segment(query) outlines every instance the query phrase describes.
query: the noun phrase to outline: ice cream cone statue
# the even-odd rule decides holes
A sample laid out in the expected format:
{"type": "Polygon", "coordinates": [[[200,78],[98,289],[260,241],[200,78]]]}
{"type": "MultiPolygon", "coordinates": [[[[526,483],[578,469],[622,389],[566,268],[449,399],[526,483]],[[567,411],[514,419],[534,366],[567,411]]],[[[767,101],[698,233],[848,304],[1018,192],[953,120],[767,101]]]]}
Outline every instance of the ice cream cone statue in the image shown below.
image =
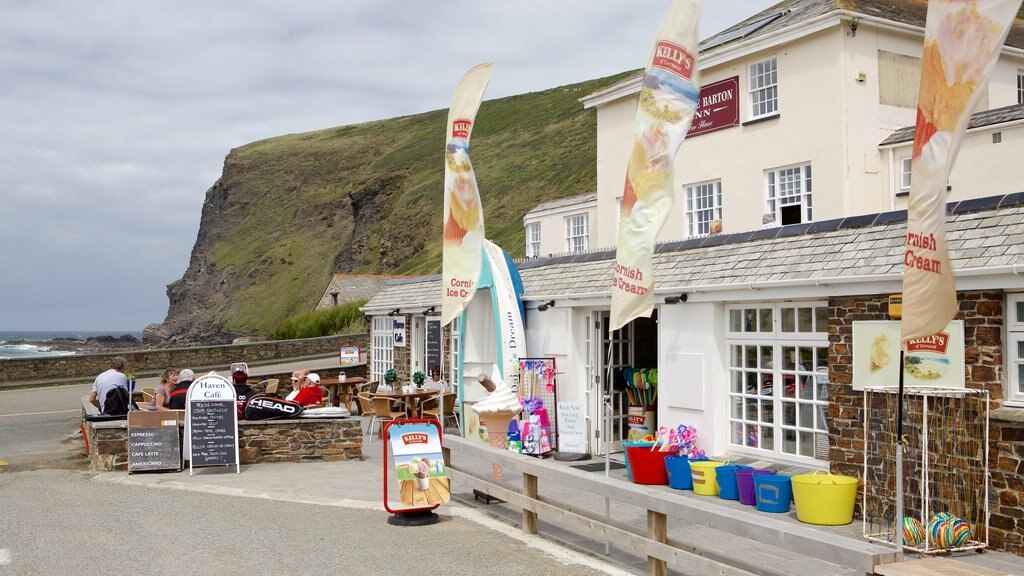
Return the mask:
{"type": "MultiPolygon", "coordinates": [[[[500,381],[495,383],[482,374],[480,380],[483,385],[490,390],[489,394],[471,407],[478,415],[482,425],[486,427],[489,439],[491,445],[502,449],[506,447],[507,432],[509,428],[509,423],[521,413],[522,407],[517,396],[508,385],[500,381]],[[489,385],[494,385],[493,389],[489,389],[489,385]]],[[[503,467],[497,463],[492,465],[493,475],[496,480],[502,480],[503,467]]]]}

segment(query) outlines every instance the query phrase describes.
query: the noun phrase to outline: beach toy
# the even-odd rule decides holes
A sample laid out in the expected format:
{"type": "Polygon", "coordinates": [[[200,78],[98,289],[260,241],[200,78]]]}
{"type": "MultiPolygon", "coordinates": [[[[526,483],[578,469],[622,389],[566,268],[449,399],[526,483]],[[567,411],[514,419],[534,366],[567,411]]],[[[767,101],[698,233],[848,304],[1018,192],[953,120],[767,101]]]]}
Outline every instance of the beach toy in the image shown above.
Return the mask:
{"type": "Polygon", "coordinates": [[[715,469],[715,474],[718,485],[718,494],[720,499],[735,500],[739,500],[739,494],[737,480],[737,472],[741,470],[749,470],[751,467],[727,462],[725,465],[719,466],[715,469]]]}
{"type": "Polygon", "coordinates": [[[754,476],[757,510],[764,512],[784,513],[789,511],[792,494],[791,476],[779,475],[767,475],[763,474],[754,476]]]}
{"type": "Polygon", "coordinates": [[[679,454],[665,459],[667,473],[669,478],[669,485],[674,489],[689,490],[693,490],[693,484],[690,465],[691,461],[707,460],[706,456],[700,456],[692,458],[682,454],[679,454]]]}
{"type": "Polygon", "coordinates": [[[667,485],[669,483],[665,461],[666,458],[675,453],[671,451],[652,450],[653,444],[651,447],[641,446],[630,446],[626,448],[630,464],[632,481],[637,484],[667,485]]]}
{"type": "Polygon", "coordinates": [[[655,444],[653,436],[649,436],[644,439],[637,441],[627,441],[622,443],[624,456],[624,462],[626,469],[627,478],[632,479],[632,471],[629,458],[630,453],[628,449],[630,447],[644,447],[649,448],[656,445],[655,444]]]}
{"type": "Polygon", "coordinates": [[[929,544],[938,548],[947,548],[946,533],[946,529],[948,520],[937,515],[929,521],[927,528],[927,532],[929,544]]]}
{"type": "Polygon", "coordinates": [[[761,474],[776,474],[775,470],[740,469],[736,471],[736,478],[740,504],[756,506],[756,498],[754,486],[753,476],[761,474]]]}
{"type": "Polygon", "coordinates": [[[911,546],[916,546],[922,543],[926,537],[924,528],[921,523],[917,518],[909,517],[904,517],[902,530],[904,544],[911,546]]]}
{"type": "Polygon", "coordinates": [[[798,520],[802,522],[819,525],[844,525],[852,522],[854,508],[859,480],[855,477],[831,474],[821,469],[810,474],[792,476],[792,487],[798,520]]]}
{"type": "Polygon", "coordinates": [[[716,496],[718,493],[718,485],[716,479],[716,468],[724,463],[716,461],[706,460],[704,461],[691,461],[690,465],[693,488],[695,494],[707,496],[716,496]]]}
{"type": "Polygon", "coordinates": [[[968,544],[972,537],[970,526],[968,523],[959,518],[955,518],[946,522],[946,532],[945,536],[948,547],[956,548],[968,544]]]}

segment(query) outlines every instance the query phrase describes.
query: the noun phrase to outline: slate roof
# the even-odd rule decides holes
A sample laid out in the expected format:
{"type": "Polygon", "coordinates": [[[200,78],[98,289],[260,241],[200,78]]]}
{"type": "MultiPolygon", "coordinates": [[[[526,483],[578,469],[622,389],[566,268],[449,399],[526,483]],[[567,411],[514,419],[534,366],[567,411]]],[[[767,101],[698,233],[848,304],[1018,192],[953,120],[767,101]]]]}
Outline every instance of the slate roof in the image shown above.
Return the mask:
{"type": "MultiPolygon", "coordinates": [[[[657,245],[654,262],[658,290],[741,287],[749,284],[776,281],[825,280],[839,277],[901,275],[907,214],[904,210],[754,231],[714,236],[657,245]]],[[[958,271],[1024,264],[1024,192],[969,200],[947,205],[947,240],[954,269],[958,271]]],[[[610,297],[609,281],[614,264],[614,250],[579,255],[533,259],[517,264],[525,286],[524,300],[537,300],[585,296],[610,297]]],[[[441,278],[434,276],[399,282],[393,281],[367,304],[365,310],[425,307],[440,304],[441,278]]]]}
{"type": "Polygon", "coordinates": [[[530,214],[541,211],[546,210],[564,207],[568,207],[595,201],[597,200],[597,192],[590,192],[583,194],[551,200],[539,204],[527,213],[530,214]]]}
{"type": "MultiPolygon", "coordinates": [[[[967,130],[1015,121],[1024,120],[1024,104],[1016,104],[973,114],[969,121],[967,130]]],[[[895,131],[878,145],[883,146],[913,141],[915,126],[907,126],[895,131]]]]}
{"type": "Polygon", "coordinates": [[[330,293],[338,293],[338,304],[372,298],[384,285],[389,280],[404,277],[395,275],[351,274],[334,274],[318,305],[318,309],[331,306],[330,293]]]}

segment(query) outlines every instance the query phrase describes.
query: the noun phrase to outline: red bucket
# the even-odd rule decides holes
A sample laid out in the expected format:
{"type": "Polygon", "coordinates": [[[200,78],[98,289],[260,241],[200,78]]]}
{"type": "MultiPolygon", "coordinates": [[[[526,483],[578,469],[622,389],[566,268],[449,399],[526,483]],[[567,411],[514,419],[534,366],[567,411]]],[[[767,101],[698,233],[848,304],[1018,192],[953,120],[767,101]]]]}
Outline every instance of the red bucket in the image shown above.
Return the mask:
{"type": "Polygon", "coordinates": [[[626,448],[631,471],[632,481],[637,484],[664,485],[669,484],[665,460],[669,456],[675,455],[675,451],[663,451],[656,449],[652,451],[650,447],[640,447],[630,446],[626,448]]]}

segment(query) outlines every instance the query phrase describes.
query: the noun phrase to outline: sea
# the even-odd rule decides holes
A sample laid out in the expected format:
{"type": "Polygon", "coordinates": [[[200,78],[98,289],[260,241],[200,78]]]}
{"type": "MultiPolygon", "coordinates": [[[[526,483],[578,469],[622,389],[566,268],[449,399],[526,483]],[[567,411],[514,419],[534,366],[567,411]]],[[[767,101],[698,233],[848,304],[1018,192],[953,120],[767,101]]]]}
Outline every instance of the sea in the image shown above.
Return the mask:
{"type": "Polygon", "coordinates": [[[116,338],[128,333],[142,341],[142,331],[0,331],[0,359],[15,359],[74,355],[74,352],[58,350],[46,345],[46,341],[62,338],[68,338],[82,340],[92,337],[109,335],[116,338]],[[13,343],[22,340],[31,340],[34,344],[20,343],[13,343]]]}

